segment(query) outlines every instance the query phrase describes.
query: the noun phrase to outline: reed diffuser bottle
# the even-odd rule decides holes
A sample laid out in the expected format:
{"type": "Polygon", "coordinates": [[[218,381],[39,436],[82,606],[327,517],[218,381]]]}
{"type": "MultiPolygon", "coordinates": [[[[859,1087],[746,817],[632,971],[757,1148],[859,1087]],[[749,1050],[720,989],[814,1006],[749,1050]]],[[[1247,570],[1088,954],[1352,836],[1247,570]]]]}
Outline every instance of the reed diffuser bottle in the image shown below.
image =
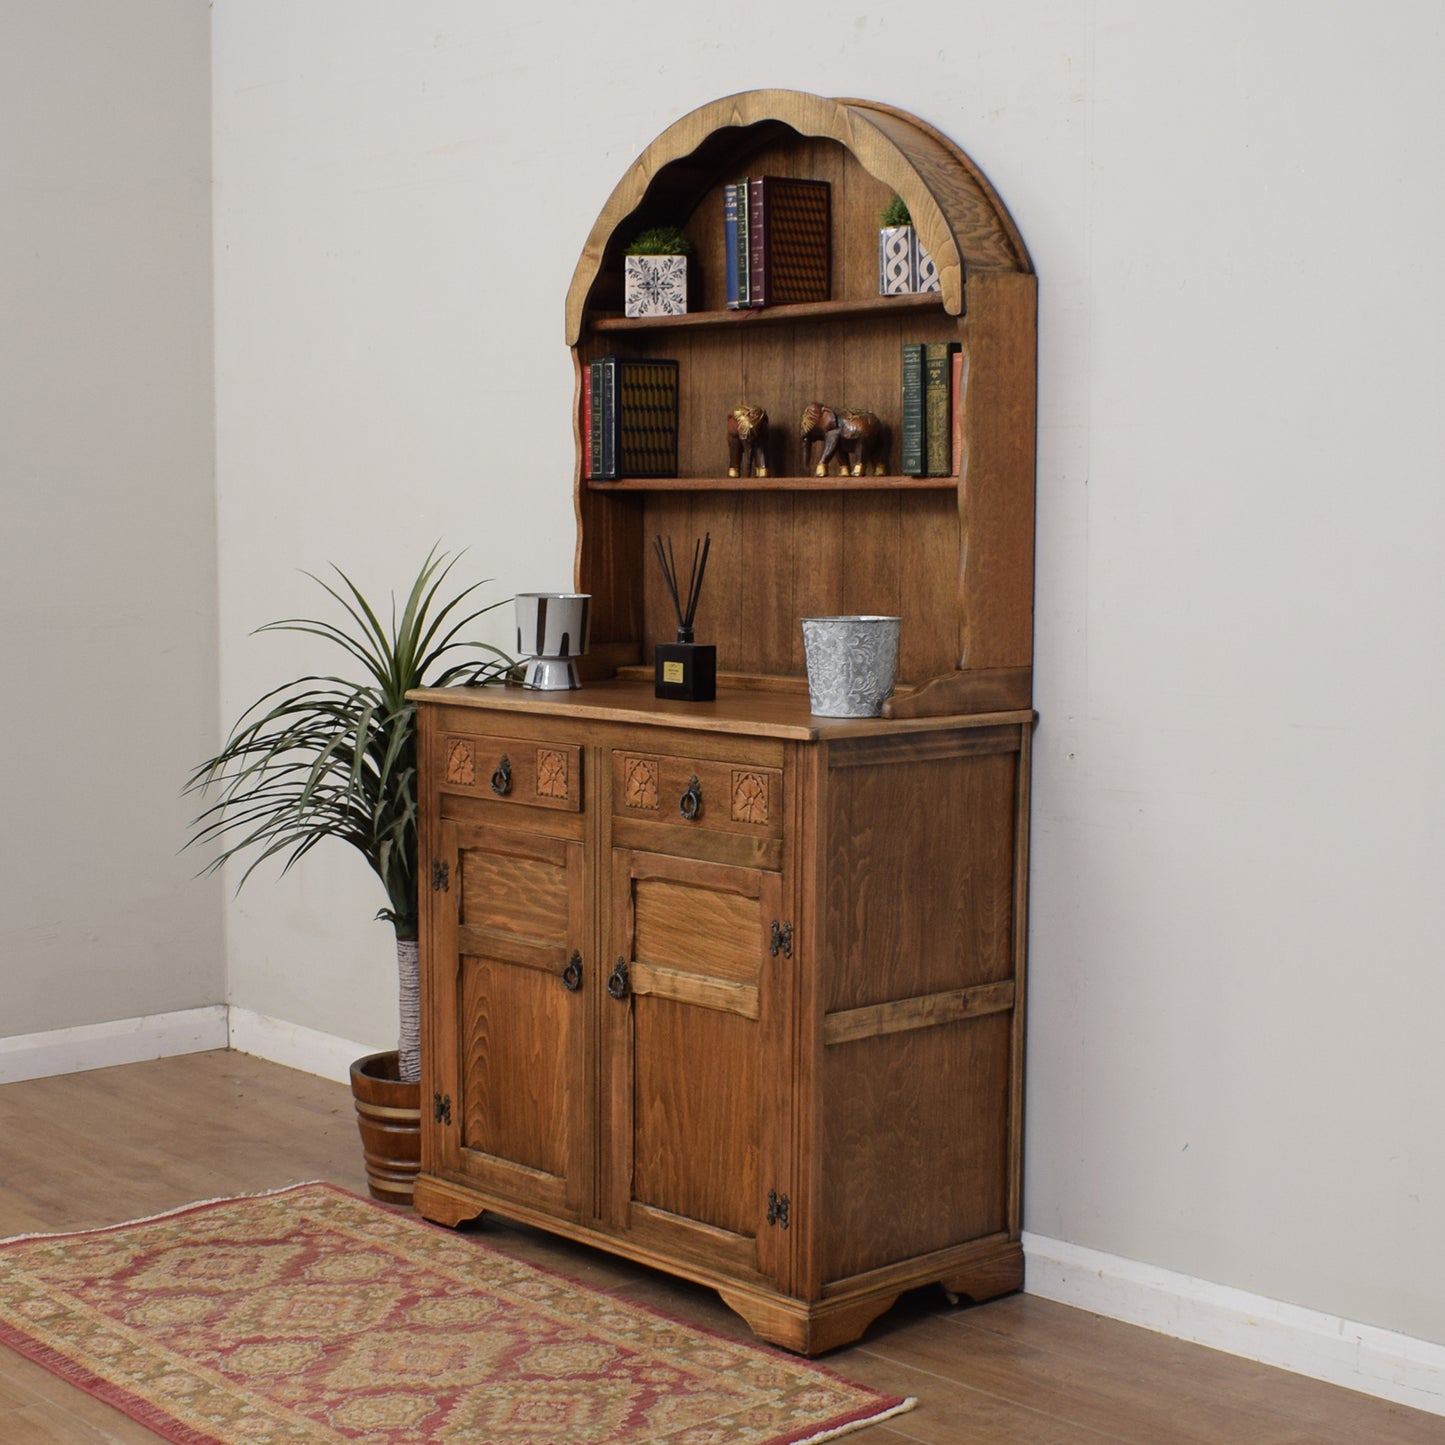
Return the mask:
{"type": "Polygon", "coordinates": [[[670,536],[665,547],[662,536],[655,537],[654,547],[677,617],[676,642],[658,643],[655,648],[655,697],[696,701],[713,701],[716,696],[716,646],[694,643],[694,622],[710,546],[710,533],[700,542],[695,542],[691,573],[684,604],[670,536]]]}

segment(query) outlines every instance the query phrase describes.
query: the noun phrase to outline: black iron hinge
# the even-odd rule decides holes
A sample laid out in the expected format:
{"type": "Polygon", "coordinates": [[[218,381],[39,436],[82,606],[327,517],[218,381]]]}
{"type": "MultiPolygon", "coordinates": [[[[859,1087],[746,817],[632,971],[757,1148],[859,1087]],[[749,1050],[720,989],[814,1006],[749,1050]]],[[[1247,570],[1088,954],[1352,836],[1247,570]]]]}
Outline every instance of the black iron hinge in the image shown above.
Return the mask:
{"type": "Polygon", "coordinates": [[[431,886],[433,891],[449,891],[449,863],[441,860],[433,860],[431,874],[431,886]]]}
{"type": "Polygon", "coordinates": [[[767,1223],[771,1226],[776,1225],[784,1229],[789,1228],[789,1212],[790,1200],[788,1195],[771,1190],[768,1194],[767,1223]]]}
{"type": "Polygon", "coordinates": [[[793,926],[791,922],[781,924],[775,919],[771,925],[771,935],[770,954],[775,957],[781,952],[786,958],[792,958],[793,926]]]}
{"type": "Polygon", "coordinates": [[[450,1125],[452,1121],[450,1094],[435,1093],[433,1100],[434,1122],[450,1125]]]}

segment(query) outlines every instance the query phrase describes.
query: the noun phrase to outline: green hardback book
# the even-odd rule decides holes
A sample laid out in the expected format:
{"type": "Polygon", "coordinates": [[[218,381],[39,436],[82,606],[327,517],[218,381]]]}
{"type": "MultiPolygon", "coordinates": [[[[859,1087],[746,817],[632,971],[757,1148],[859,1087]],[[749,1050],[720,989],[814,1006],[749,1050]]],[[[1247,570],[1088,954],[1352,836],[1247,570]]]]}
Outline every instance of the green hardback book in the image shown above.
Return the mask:
{"type": "Polygon", "coordinates": [[[953,453],[952,392],[952,355],[961,349],[958,342],[934,342],[926,344],[924,356],[924,427],[925,475],[946,477],[952,473],[953,453]]]}
{"type": "Polygon", "coordinates": [[[901,410],[900,442],[901,446],[901,473],[908,476],[922,476],[926,474],[924,389],[924,347],[922,343],[904,343],[902,347],[901,410]]]}

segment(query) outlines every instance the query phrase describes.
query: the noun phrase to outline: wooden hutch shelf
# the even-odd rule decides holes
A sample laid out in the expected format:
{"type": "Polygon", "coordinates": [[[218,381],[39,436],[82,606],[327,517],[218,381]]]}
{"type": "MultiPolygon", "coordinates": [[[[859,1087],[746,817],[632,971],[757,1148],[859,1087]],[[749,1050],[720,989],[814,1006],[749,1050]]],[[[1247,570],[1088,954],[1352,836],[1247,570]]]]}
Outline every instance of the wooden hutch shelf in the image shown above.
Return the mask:
{"type": "Polygon", "coordinates": [[[789,492],[812,491],[845,492],[883,491],[953,491],[959,482],[956,476],[928,477],[902,476],[845,476],[833,474],[822,477],[809,474],[800,476],[738,477],[621,478],[613,481],[587,480],[584,484],[588,491],[607,492],[652,492],[675,491],[720,492],[789,492]]]}
{"type": "Polygon", "coordinates": [[[917,294],[782,305],[743,310],[717,310],[693,311],[674,316],[631,318],[620,315],[604,315],[592,319],[589,324],[593,333],[620,333],[705,327],[755,326],[842,321],[884,314],[942,312],[943,302],[940,293],[917,294]]]}
{"type": "Polygon", "coordinates": [[[932,1282],[978,1300],[1021,1286],[1022,1101],[1033,597],[1035,280],[1021,237],[987,180],[951,140],[890,106],[768,89],[716,100],[669,126],[624,174],[589,235],[566,298],[566,340],[574,359],[576,590],[592,595],[591,647],[575,692],[459,687],[420,693],[423,1051],[422,1215],[449,1225],[493,1210],[712,1287],[767,1340],[813,1354],[854,1339],[905,1290],[932,1282]],[[744,311],[725,307],[723,188],[749,174],[826,179],[832,188],[832,300],[744,311]],[[679,363],[678,475],[664,479],[587,480],[580,423],[583,369],[606,354],[679,363]],[[799,618],[852,612],[900,616],[899,689],[883,718],[839,721],[811,716],[799,618]],[[917,342],[956,342],[963,358],[959,476],[900,476],[901,346],[917,342]],[[683,555],[706,532],[712,548],[695,635],[718,648],[716,702],[657,700],[651,682],[654,644],[674,636],[673,606],[650,549],[661,534],[683,555]],[[638,230],[681,224],[698,253],[696,309],[679,318],[623,318],[623,247],[638,230]],[[873,410],[894,428],[885,477],[815,477],[800,454],[799,417],[810,402],[873,410]],[[941,280],[932,296],[878,297],[878,217],[895,192],[905,201],[941,280]],[[765,408],[773,424],[768,478],[727,478],[726,415],[743,402],[765,408]]]}

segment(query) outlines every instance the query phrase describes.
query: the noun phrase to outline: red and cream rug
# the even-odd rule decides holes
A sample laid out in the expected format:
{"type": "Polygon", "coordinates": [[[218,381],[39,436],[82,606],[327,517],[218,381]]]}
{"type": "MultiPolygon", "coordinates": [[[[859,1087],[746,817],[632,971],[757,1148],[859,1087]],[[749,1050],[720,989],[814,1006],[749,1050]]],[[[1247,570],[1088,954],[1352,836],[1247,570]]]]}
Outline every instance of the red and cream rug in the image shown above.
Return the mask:
{"type": "Polygon", "coordinates": [[[155,1218],[99,1230],[0,1241],[0,1341],[181,1445],[795,1445],[832,1438],[907,1410],[915,1403],[856,1386],[803,1359],[701,1331],[327,1185],[309,1183],[269,1195],[198,1204],[155,1218]]]}

